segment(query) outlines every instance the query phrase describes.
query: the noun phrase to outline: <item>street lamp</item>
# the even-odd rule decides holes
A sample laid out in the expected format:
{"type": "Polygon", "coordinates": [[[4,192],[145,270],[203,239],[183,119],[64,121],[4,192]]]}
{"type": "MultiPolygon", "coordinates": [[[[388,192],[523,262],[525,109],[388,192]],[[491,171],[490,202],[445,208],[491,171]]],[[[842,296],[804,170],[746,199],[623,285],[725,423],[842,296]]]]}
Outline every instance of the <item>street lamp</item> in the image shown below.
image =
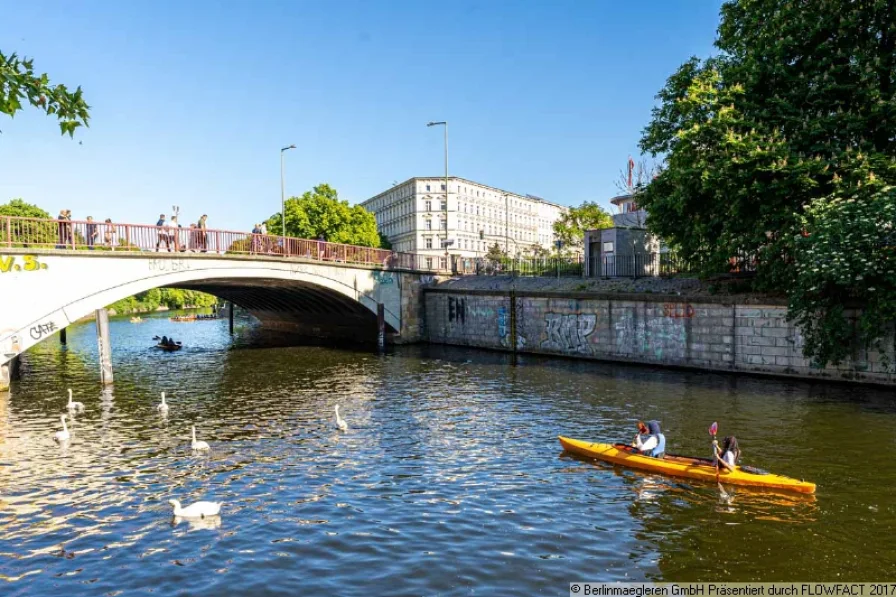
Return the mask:
{"type": "Polygon", "coordinates": [[[285,193],[284,170],[284,152],[290,149],[295,149],[296,147],[294,144],[281,149],[281,162],[280,166],[281,174],[281,225],[282,229],[281,234],[285,239],[286,235],[285,222],[285,193]]]}
{"type": "MultiPolygon", "coordinates": [[[[427,123],[427,127],[438,126],[444,126],[444,150],[445,172],[445,205],[444,209],[445,215],[445,228],[444,232],[446,242],[448,238],[448,199],[449,195],[448,190],[448,135],[448,125],[447,121],[432,121],[427,123]]],[[[446,266],[449,253],[446,245],[445,255],[446,257],[446,266]]]]}

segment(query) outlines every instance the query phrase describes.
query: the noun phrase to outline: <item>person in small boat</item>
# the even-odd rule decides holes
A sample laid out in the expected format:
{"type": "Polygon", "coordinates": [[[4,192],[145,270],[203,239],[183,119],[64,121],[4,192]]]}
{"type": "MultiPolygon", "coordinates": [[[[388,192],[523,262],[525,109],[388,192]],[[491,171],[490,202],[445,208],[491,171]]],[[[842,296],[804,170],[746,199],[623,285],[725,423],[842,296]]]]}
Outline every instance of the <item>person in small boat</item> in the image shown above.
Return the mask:
{"type": "Polygon", "coordinates": [[[649,421],[646,425],[642,422],[638,422],[639,433],[635,438],[633,445],[642,455],[650,456],[656,458],[663,458],[665,454],[665,437],[661,431],[659,421],[649,421]]]}
{"type": "Polygon", "coordinates": [[[736,437],[732,436],[726,436],[723,441],[722,448],[720,449],[717,441],[713,441],[714,455],[714,462],[727,469],[733,471],[736,466],[740,456],[740,451],[736,437]]]}
{"type": "Polygon", "coordinates": [[[164,346],[167,346],[169,341],[167,337],[168,336],[162,336],[161,341],[160,339],[160,344],[164,346]]]}

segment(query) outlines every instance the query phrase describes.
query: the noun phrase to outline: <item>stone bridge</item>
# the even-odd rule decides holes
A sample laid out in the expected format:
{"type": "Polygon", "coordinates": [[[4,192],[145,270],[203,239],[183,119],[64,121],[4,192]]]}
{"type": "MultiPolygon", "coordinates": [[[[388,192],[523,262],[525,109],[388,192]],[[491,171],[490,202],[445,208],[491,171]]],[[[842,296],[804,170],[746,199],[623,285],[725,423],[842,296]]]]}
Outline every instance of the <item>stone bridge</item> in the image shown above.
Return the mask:
{"type": "Polygon", "coordinates": [[[199,290],[213,294],[247,310],[265,325],[317,337],[376,341],[380,330],[377,313],[381,309],[385,336],[393,342],[411,342],[419,340],[422,303],[420,286],[433,276],[377,261],[373,264],[321,259],[316,252],[313,258],[267,254],[240,254],[52,249],[37,249],[0,245],[0,366],[8,379],[8,365],[17,355],[73,323],[118,300],[157,287],[199,290]]]}

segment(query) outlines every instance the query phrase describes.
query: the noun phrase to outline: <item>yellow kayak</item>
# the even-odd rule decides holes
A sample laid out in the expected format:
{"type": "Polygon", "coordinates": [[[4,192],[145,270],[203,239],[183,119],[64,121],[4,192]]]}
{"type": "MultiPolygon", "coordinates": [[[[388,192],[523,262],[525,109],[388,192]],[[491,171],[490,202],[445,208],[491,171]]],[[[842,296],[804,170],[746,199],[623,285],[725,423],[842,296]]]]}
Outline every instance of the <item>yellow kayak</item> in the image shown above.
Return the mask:
{"type": "MultiPolygon", "coordinates": [[[[636,469],[674,476],[701,480],[715,483],[717,479],[717,471],[711,460],[671,455],[667,454],[664,458],[660,459],[638,454],[629,446],[618,444],[593,443],[559,436],[559,440],[565,450],[572,453],[636,469]]],[[[815,492],[816,484],[774,474],[766,473],[757,469],[745,470],[739,465],[734,472],[723,469],[718,473],[718,480],[725,484],[745,486],[811,494],[815,492]]]]}

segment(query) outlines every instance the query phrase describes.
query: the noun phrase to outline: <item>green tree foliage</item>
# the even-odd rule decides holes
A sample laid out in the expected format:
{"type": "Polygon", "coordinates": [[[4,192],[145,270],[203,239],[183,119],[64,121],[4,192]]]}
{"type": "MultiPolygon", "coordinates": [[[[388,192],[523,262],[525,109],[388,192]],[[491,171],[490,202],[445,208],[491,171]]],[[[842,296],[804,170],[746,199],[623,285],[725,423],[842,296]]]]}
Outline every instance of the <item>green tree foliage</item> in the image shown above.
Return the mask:
{"type": "Polygon", "coordinates": [[[822,284],[796,265],[812,244],[816,259],[834,263],[839,249],[817,230],[833,230],[855,240],[865,223],[822,221],[842,215],[838,207],[850,199],[879,206],[887,195],[882,189],[895,181],[896,71],[896,3],[891,0],[845,3],[835,0],[741,0],[725,2],[716,43],[722,54],[704,61],[692,58],[668,79],[640,143],[643,151],[665,156],[665,167],[639,196],[639,204],[649,211],[647,225],[687,260],[701,264],[705,273],[718,273],[738,258],[758,264],[757,288],[789,293],[791,312],[806,333],[806,354],[822,364],[842,359],[846,350],[829,350],[825,334],[843,341],[842,331],[851,325],[832,303],[846,291],[852,299],[868,305],[867,321],[876,321],[887,309],[863,285],[822,284]],[[813,287],[827,296],[809,299],[800,294],[813,287]],[[820,325],[813,325],[806,314],[813,309],[820,325]]]}
{"type": "Polygon", "coordinates": [[[157,310],[160,306],[173,309],[210,307],[218,301],[213,295],[197,291],[171,288],[155,288],[115,302],[109,308],[120,314],[127,313],[148,312],[157,310]]]}
{"type": "Polygon", "coordinates": [[[487,260],[496,263],[502,262],[508,258],[507,254],[496,241],[489,249],[485,256],[487,260]]]}
{"type": "Polygon", "coordinates": [[[608,213],[596,203],[587,201],[578,207],[572,207],[553,224],[553,228],[556,238],[561,241],[564,250],[582,249],[584,245],[584,232],[588,230],[613,227],[612,219],[608,213]]]}
{"type": "MultiPolygon", "coordinates": [[[[350,206],[347,201],[339,199],[337,191],[327,184],[321,184],[299,197],[291,197],[285,201],[286,221],[286,235],[299,238],[316,239],[322,236],[326,241],[330,242],[372,247],[386,247],[378,232],[374,215],[360,206],[350,206]]],[[[277,212],[266,221],[269,234],[281,235],[281,214],[277,212]]]]}
{"type": "Polygon", "coordinates": [[[0,112],[14,118],[15,113],[23,108],[24,101],[50,115],[55,115],[59,122],[61,133],[73,136],[75,129],[81,126],[88,126],[90,106],[84,101],[81,88],[71,91],[63,84],[51,85],[47,74],[35,75],[33,68],[33,61],[29,59],[21,59],[14,53],[7,56],[0,52],[0,112]]]}
{"type": "Polygon", "coordinates": [[[50,214],[36,205],[30,204],[19,198],[12,200],[5,204],[0,205],[0,216],[7,216],[31,218],[50,218],[50,214]]]}

